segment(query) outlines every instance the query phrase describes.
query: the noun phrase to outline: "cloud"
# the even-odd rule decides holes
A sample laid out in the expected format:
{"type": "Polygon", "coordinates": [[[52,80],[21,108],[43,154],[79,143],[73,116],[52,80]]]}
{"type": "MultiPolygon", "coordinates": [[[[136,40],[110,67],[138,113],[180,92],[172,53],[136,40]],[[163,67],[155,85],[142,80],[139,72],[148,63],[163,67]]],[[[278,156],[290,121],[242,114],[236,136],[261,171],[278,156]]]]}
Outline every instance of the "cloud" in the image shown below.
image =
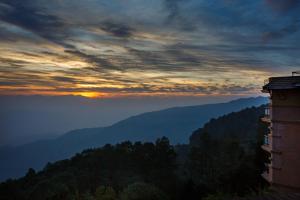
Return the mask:
{"type": "Polygon", "coordinates": [[[183,1],[181,0],[164,0],[164,4],[166,8],[169,13],[167,17],[167,22],[169,22],[169,23],[181,17],[181,14],[180,7],[179,3],[183,1]]]}
{"type": "Polygon", "coordinates": [[[299,1],[297,0],[266,0],[266,1],[268,4],[270,6],[276,11],[284,12],[289,11],[295,9],[299,6],[299,1]]]}
{"type": "Polygon", "coordinates": [[[33,33],[45,39],[55,43],[64,44],[63,40],[68,36],[67,29],[67,24],[58,17],[54,15],[49,14],[35,3],[35,1],[25,0],[3,0],[1,4],[10,9],[4,9],[0,10],[0,20],[14,25],[20,27],[33,33]]]}
{"type": "Polygon", "coordinates": [[[101,23],[100,28],[104,31],[114,36],[124,38],[128,38],[132,36],[135,31],[134,29],[123,23],[119,23],[108,21],[101,23]]]}
{"type": "Polygon", "coordinates": [[[165,52],[152,51],[148,51],[140,50],[132,48],[128,48],[129,53],[137,57],[137,63],[139,63],[139,66],[143,66],[149,69],[155,69],[159,68],[159,69],[163,70],[171,66],[167,58],[166,58],[163,53],[165,52]]]}
{"type": "Polygon", "coordinates": [[[300,19],[299,19],[284,27],[278,30],[274,31],[265,32],[263,35],[263,41],[265,42],[269,42],[270,40],[281,39],[285,37],[295,33],[298,32],[300,23],[300,19]]]}
{"type": "Polygon", "coordinates": [[[165,8],[169,12],[166,19],[164,24],[167,25],[175,25],[175,27],[179,27],[180,30],[187,31],[194,31],[197,29],[194,22],[193,21],[188,19],[184,14],[181,9],[181,5],[182,3],[186,3],[188,1],[178,0],[163,0],[165,8]]]}
{"type": "Polygon", "coordinates": [[[189,0],[120,1],[115,1],[108,3],[100,1],[88,1],[2,0],[0,4],[0,86],[7,88],[32,91],[71,92],[89,91],[119,93],[173,93],[191,93],[196,92],[210,94],[214,92],[242,93],[242,90],[251,91],[260,85],[259,80],[266,76],[294,69],[300,62],[299,56],[300,50],[299,17],[299,4],[292,0],[243,0],[213,0],[209,1],[189,0]]]}
{"type": "Polygon", "coordinates": [[[76,83],[78,82],[77,79],[69,77],[55,76],[50,78],[52,79],[52,80],[61,82],[76,83]]]}
{"type": "Polygon", "coordinates": [[[75,49],[71,49],[73,50],[65,50],[66,53],[76,56],[82,59],[91,64],[91,68],[93,68],[95,66],[98,68],[95,70],[108,69],[114,69],[115,67],[108,59],[102,58],[98,56],[94,55],[87,54],[75,49]]]}

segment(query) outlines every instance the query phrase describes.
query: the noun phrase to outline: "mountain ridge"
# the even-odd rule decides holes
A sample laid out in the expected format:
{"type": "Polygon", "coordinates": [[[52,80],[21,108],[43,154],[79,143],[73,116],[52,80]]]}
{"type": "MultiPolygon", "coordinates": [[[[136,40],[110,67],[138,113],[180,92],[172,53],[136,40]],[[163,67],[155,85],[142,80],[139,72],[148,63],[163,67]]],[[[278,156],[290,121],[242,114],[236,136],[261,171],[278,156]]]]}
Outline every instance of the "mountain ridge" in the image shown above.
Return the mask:
{"type": "MultiPolygon", "coordinates": [[[[181,145],[171,145],[166,137],[159,138],[154,142],[136,142],[124,141],[113,145],[109,144],[99,148],[90,148],[74,155],[70,158],[48,163],[44,169],[39,171],[28,169],[26,175],[21,178],[0,183],[0,196],[4,199],[72,199],[76,198],[81,199],[102,199],[99,195],[99,187],[109,191],[115,191],[116,196],[121,197],[126,188],[136,184],[146,182],[148,187],[156,187],[168,196],[165,200],[172,199],[196,199],[221,191],[223,196],[247,196],[264,187],[265,182],[260,175],[265,167],[265,161],[260,147],[263,141],[264,134],[268,128],[266,124],[262,123],[259,119],[263,116],[265,105],[257,107],[250,107],[214,118],[192,133],[189,144],[181,145]]],[[[144,196],[138,199],[147,199],[144,196]]]]}
{"type": "Polygon", "coordinates": [[[29,167],[40,169],[48,162],[52,162],[58,160],[67,158],[84,149],[89,148],[99,147],[108,143],[113,144],[123,141],[154,141],[158,138],[164,136],[168,137],[173,144],[180,143],[187,143],[190,133],[200,127],[206,122],[212,118],[220,116],[231,112],[240,110],[247,107],[258,106],[267,102],[267,98],[263,97],[254,97],[235,100],[227,103],[213,104],[205,104],[205,105],[170,108],[158,111],[153,111],[130,117],[120,121],[111,126],[105,127],[79,129],[71,131],[57,138],[48,140],[38,141],[13,148],[0,152],[0,162],[5,164],[0,166],[1,171],[0,180],[12,177],[18,177],[24,174],[29,167]]]}

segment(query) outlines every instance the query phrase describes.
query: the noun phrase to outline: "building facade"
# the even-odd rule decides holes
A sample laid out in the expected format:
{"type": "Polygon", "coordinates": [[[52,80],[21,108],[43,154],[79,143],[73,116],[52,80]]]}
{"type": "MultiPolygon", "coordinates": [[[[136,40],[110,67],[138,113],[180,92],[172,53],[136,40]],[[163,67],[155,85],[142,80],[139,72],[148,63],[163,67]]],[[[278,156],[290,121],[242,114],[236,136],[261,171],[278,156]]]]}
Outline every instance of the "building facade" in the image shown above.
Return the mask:
{"type": "Polygon", "coordinates": [[[270,162],[267,165],[267,169],[263,176],[272,186],[284,190],[293,190],[300,191],[300,76],[290,76],[286,77],[271,77],[265,84],[262,91],[270,94],[270,103],[266,110],[265,117],[262,118],[263,121],[269,124],[269,131],[265,136],[265,141],[263,146],[261,147],[268,153],[270,162]]]}

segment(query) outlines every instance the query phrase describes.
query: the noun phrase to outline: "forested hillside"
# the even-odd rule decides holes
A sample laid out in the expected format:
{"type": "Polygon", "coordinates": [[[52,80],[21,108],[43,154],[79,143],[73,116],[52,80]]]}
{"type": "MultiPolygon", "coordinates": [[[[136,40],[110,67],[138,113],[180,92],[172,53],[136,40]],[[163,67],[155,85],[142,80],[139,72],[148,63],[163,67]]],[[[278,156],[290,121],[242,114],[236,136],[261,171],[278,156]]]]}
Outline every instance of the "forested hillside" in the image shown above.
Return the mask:
{"type": "Polygon", "coordinates": [[[18,199],[64,199],[137,200],[141,199],[145,200],[206,199],[213,199],[217,197],[245,196],[259,191],[265,184],[260,175],[263,169],[264,156],[260,148],[263,134],[267,127],[258,121],[263,112],[263,106],[256,108],[250,108],[212,120],[202,128],[194,132],[190,139],[190,146],[172,146],[167,138],[158,139],[155,143],[149,142],[125,142],[114,145],[106,145],[101,148],[86,150],[69,159],[47,164],[42,171],[36,172],[32,169],[28,170],[26,176],[17,180],[9,180],[0,184],[0,199],[7,200],[18,199]]]}
{"type": "Polygon", "coordinates": [[[201,128],[197,129],[190,137],[190,143],[195,144],[199,143],[200,136],[204,133],[209,133],[213,139],[229,138],[233,139],[234,138],[244,142],[251,141],[255,141],[257,131],[259,124],[257,121],[258,118],[264,114],[264,105],[259,107],[252,107],[244,109],[242,111],[230,113],[230,114],[222,116],[216,119],[214,118],[212,119],[201,128]]]}
{"type": "Polygon", "coordinates": [[[191,132],[202,126],[213,117],[217,117],[252,106],[258,106],[266,102],[268,98],[262,97],[250,98],[240,99],[225,103],[190,106],[172,108],[153,112],[146,113],[131,117],[107,127],[92,128],[80,129],[71,131],[56,139],[39,141],[21,146],[4,148],[0,152],[0,181],[13,177],[21,177],[26,171],[30,167],[40,170],[48,162],[52,162],[63,159],[69,158],[76,153],[78,153],[85,149],[90,148],[100,147],[108,143],[113,144],[127,140],[132,141],[153,142],[158,138],[167,136],[172,144],[187,144],[191,132]]]}

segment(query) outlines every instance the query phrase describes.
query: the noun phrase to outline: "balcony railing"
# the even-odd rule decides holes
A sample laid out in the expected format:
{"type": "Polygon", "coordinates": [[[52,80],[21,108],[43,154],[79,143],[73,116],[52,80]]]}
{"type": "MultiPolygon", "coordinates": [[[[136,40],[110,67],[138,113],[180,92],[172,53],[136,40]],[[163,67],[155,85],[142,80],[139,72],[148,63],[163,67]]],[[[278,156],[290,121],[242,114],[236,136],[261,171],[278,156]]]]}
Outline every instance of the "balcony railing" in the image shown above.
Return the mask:
{"type": "Polygon", "coordinates": [[[266,170],[262,175],[263,178],[267,181],[271,183],[272,182],[272,178],[268,172],[266,170]]]}
{"type": "Polygon", "coordinates": [[[264,145],[269,145],[269,139],[268,135],[264,135],[264,145]]]}
{"type": "Polygon", "coordinates": [[[269,123],[271,123],[271,110],[269,106],[267,107],[265,107],[265,110],[264,117],[260,119],[263,121],[269,123]]]}
{"type": "Polygon", "coordinates": [[[265,117],[270,117],[271,113],[270,107],[268,106],[269,107],[265,107],[265,117]]]}

